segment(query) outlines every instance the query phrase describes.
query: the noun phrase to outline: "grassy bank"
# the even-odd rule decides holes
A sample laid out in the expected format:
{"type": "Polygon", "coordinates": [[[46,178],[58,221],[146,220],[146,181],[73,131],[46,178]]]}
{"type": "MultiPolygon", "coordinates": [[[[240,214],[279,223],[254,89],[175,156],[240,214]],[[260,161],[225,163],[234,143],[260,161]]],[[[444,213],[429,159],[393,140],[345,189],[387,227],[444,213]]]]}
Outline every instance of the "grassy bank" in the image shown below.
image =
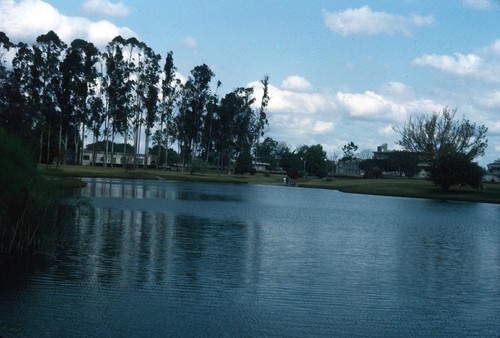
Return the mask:
{"type": "Polygon", "coordinates": [[[339,190],[348,193],[370,194],[375,195],[393,196],[434,199],[456,201],[495,203],[500,204],[500,184],[486,183],[483,185],[483,189],[479,190],[465,187],[451,187],[447,193],[443,193],[441,189],[428,180],[399,178],[387,178],[383,179],[362,179],[340,180],[327,181],[323,180],[312,180],[308,182],[302,182],[300,186],[315,188],[327,188],[339,190]]]}
{"type": "MultiPolygon", "coordinates": [[[[434,199],[460,201],[495,203],[500,204],[500,184],[485,183],[482,190],[458,187],[452,187],[449,192],[444,193],[429,181],[425,180],[397,178],[373,179],[357,179],[335,178],[320,179],[316,178],[303,178],[296,181],[298,187],[333,189],[348,193],[352,193],[434,199]]],[[[231,175],[214,173],[196,174],[150,169],[146,170],[140,169],[127,171],[122,168],[111,168],[80,166],[62,166],[56,167],[41,167],[43,174],[55,178],[71,178],[77,187],[79,181],[74,178],[83,177],[117,178],[138,179],[160,179],[182,181],[213,182],[218,183],[259,184],[272,184],[279,185],[283,184],[283,175],[279,174],[231,175]]]]}

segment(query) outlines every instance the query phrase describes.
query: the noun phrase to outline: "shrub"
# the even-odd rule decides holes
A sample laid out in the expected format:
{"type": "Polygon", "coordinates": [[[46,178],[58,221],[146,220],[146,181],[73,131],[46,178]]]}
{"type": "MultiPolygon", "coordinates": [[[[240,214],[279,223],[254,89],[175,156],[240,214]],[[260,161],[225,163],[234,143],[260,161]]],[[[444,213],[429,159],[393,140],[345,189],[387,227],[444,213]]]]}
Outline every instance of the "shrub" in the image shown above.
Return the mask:
{"type": "Polygon", "coordinates": [[[433,161],[429,171],[430,179],[434,184],[440,186],[442,191],[447,192],[451,186],[456,185],[465,186],[469,186],[473,188],[481,188],[482,178],[485,173],[484,169],[480,167],[477,163],[472,162],[466,154],[460,153],[442,155],[433,161]]]}
{"type": "Polygon", "coordinates": [[[0,171],[0,220],[0,253],[7,254],[15,254],[32,253],[51,243],[59,228],[60,213],[61,209],[57,206],[55,194],[37,170],[34,158],[27,147],[19,140],[0,129],[0,161],[3,165],[0,171]]]}

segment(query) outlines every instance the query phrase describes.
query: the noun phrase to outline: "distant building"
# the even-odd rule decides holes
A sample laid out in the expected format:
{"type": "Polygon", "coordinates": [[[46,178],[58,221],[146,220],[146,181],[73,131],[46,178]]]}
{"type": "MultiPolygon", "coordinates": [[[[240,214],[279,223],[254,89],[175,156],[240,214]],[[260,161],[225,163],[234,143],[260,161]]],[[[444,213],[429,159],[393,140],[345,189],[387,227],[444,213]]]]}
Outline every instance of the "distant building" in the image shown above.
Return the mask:
{"type": "Polygon", "coordinates": [[[373,152],[373,159],[386,159],[389,157],[388,144],[386,143],[383,144],[377,147],[377,151],[373,152]]]}
{"type": "Polygon", "coordinates": [[[483,178],[483,181],[488,182],[500,182],[500,162],[495,162],[487,165],[488,170],[487,171],[483,178]]]}
{"type": "MultiPolygon", "coordinates": [[[[106,154],[102,151],[96,151],[95,164],[98,166],[103,166],[104,163],[111,164],[119,166],[123,166],[124,163],[131,164],[133,163],[133,155],[126,155],[126,158],[124,158],[123,153],[115,153],[113,157],[112,157],[110,152],[108,152],[107,160],[105,161],[106,154]]],[[[94,157],[92,151],[84,150],[82,156],[82,165],[92,165],[94,157]]],[[[138,166],[143,166],[145,162],[145,154],[137,154],[136,158],[138,166]]],[[[148,155],[146,162],[148,166],[156,164],[155,163],[152,155],[148,155]]]]}
{"type": "MultiPolygon", "coordinates": [[[[382,160],[388,159],[395,150],[388,150],[388,143],[384,143],[377,147],[377,151],[373,151],[373,159],[382,160]]],[[[422,162],[418,164],[418,168],[419,172],[414,177],[421,178],[427,178],[428,176],[429,164],[422,162]]],[[[396,171],[382,173],[386,176],[400,176],[400,172],[396,171]]]]}
{"type": "Polygon", "coordinates": [[[361,171],[359,167],[359,164],[362,160],[355,158],[347,160],[339,160],[337,164],[336,170],[336,174],[339,175],[355,176],[359,176],[361,175],[361,171]]]}

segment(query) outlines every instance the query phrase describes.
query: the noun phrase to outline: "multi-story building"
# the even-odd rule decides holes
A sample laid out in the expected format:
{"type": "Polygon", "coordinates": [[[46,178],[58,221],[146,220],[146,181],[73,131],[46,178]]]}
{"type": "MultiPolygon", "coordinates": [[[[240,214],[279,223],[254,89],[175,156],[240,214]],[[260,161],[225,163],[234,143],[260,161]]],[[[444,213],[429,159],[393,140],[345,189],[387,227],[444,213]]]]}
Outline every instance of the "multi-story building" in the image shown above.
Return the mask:
{"type": "Polygon", "coordinates": [[[490,182],[500,182],[500,161],[495,161],[495,162],[488,164],[487,167],[488,168],[487,172],[483,178],[483,181],[490,182]]]}

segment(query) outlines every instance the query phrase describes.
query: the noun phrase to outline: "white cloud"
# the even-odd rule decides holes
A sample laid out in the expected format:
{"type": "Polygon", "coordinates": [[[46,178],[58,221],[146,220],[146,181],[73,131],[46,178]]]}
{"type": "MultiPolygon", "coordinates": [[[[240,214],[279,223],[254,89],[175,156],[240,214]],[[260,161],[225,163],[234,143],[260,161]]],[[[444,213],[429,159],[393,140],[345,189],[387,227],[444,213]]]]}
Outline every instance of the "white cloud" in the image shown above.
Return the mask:
{"type": "Polygon", "coordinates": [[[481,96],[476,98],[477,103],[482,106],[485,107],[489,108],[500,109],[500,89],[498,90],[482,94],[481,96]]]}
{"type": "MultiPolygon", "coordinates": [[[[310,93],[295,91],[281,89],[273,85],[269,85],[269,95],[271,98],[269,104],[269,109],[276,112],[297,113],[308,115],[317,113],[318,112],[335,108],[335,104],[324,95],[317,93],[310,93]]],[[[248,85],[254,89],[254,95],[258,98],[262,96],[262,84],[259,82],[253,82],[248,85]]]]}
{"type": "Polygon", "coordinates": [[[196,49],[197,47],[197,41],[192,37],[189,36],[184,39],[184,45],[189,48],[192,49],[196,49]]]}
{"type": "Polygon", "coordinates": [[[446,104],[439,103],[432,99],[420,98],[420,99],[408,101],[403,102],[402,104],[408,112],[419,114],[428,114],[433,112],[437,112],[441,111],[446,104]]]}
{"type": "Polygon", "coordinates": [[[391,92],[397,95],[406,95],[409,89],[408,88],[406,85],[400,82],[394,82],[394,81],[388,83],[387,87],[389,90],[391,92]]]}
{"type": "Polygon", "coordinates": [[[313,133],[318,134],[324,134],[328,132],[334,131],[335,127],[335,125],[333,122],[319,121],[318,121],[314,124],[313,129],[313,133]]]}
{"type": "Polygon", "coordinates": [[[453,73],[459,75],[465,75],[477,73],[482,61],[480,57],[476,55],[472,54],[464,55],[459,53],[455,53],[454,56],[442,55],[424,55],[415,59],[413,63],[418,66],[430,66],[441,70],[446,72],[453,73]]]}
{"type": "Polygon", "coordinates": [[[4,31],[12,41],[34,42],[39,35],[44,34],[51,30],[57,33],[60,38],[68,44],[76,38],[81,38],[92,42],[99,47],[103,47],[115,37],[120,34],[125,38],[133,36],[137,36],[133,31],[125,27],[119,27],[107,21],[101,21],[95,22],[82,17],[71,17],[63,15],[56,9],[45,1],[39,0],[23,0],[18,2],[13,0],[0,0],[0,31],[4,31]]]}
{"type": "Polygon", "coordinates": [[[383,121],[404,121],[407,116],[407,111],[405,107],[400,104],[393,102],[382,96],[372,91],[366,91],[363,93],[348,93],[338,92],[336,96],[337,102],[351,117],[365,119],[375,119],[383,121]]]}
{"type": "Polygon", "coordinates": [[[500,40],[496,40],[493,44],[481,49],[474,53],[465,54],[459,53],[455,53],[452,55],[445,55],[427,54],[419,57],[413,60],[413,64],[417,66],[428,66],[454,75],[471,77],[489,82],[500,82],[498,75],[500,71],[500,40]]]}
{"type": "Polygon", "coordinates": [[[117,17],[126,17],[132,12],[131,8],[127,7],[123,2],[114,3],[110,1],[106,0],[86,0],[82,6],[83,10],[89,13],[91,13],[108,16],[117,17]]]}
{"type": "Polygon", "coordinates": [[[410,35],[413,27],[430,26],[435,22],[433,16],[424,16],[414,15],[406,16],[396,15],[384,12],[373,12],[369,6],[363,6],[362,8],[350,9],[340,12],[323,12],[325,24],[335,33],[346,36],[351,35],[361,35],[365,34],[370,35],[385,33],[386,34],[397,34],[410,35]]]}
{"type": "Polygon", "coordinates": [[[496,40],[492,45],[488,47],[489,50],[497,56],[500,56],[500,40],[496,40]]]}
{"type": "Polygon", "coordinates": [[[391,81],[381,86],[381,91],[383,95],[395,100],[407,100],[412,99],[414,95],[413,89],[402,83],[398,81],[391,81]]]}
{"type": "Polygon", "coordinates": [[[390,135],[394,133],[394,126],[391,124],[378,128],[378,133],[385,136],[390,135]]]}
{"type": "Polygon", "coordinates": [[[311,89],[312,87],[311,83],[306,79],[300,76],[294,75],[295,76],[290,76],[288,77],[282,82],[281,87],[288,90],[297,91],[307,91],[311,89]]]}
{"type": "Polygon", "coordinates": [[[466,7],[483,10],[491,9],[493,6],[490,0],[463,0],[462,2],[465,7],[466,7]]]}
{"type": "MultiPolygon", "coordinates": [[[[399,136],[394,132],[392,126],[402,124],[412,114],[428,113],[441,110],[443,106],[430,99],[414,99],[412,91],[408,86],[403,83],[394,81],[381,86],[391,95],[379,94],[372,91],[358,92],[317,92],[293,91],[270,85],[269,90],[270,97],[268,117],[270,121],[270,129],[267,135],[277,140],[287,140],[292,147],[304,144],[322,144],[327,152],[336,151],[348,140],[353,141],[361,147],[372,148],[381,143],[388,143],[395,142],[399,136]]],[[[256,81],[247,85],[253,88],[255,97],[259,98],[262,94],[262,85],[256,81]]]]}

